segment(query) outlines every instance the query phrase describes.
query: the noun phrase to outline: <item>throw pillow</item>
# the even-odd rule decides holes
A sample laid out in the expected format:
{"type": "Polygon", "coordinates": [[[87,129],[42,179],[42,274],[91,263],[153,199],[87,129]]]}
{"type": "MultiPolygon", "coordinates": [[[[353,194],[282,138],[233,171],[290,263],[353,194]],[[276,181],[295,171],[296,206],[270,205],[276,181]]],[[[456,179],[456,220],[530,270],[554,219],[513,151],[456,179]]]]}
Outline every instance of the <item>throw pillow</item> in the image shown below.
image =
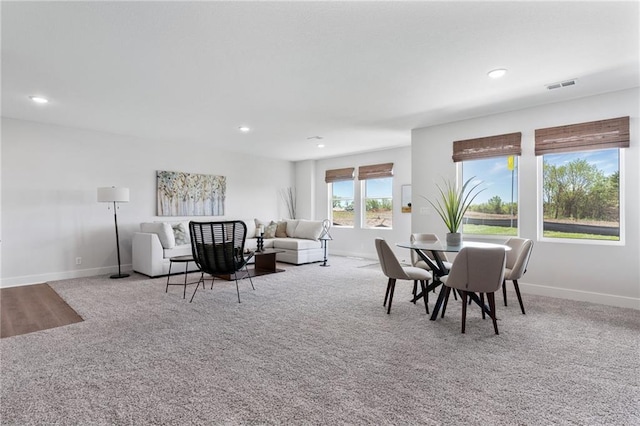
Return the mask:
{"type": "Polygon", "coordinates": [[[285,221],[281,221],[277,223],[277,228],[275,233],[275,237],[282,238],[286,238],[287,236],[286,230],[287,222],[285,221]]]}
{"type": "Polygon", "coordinates": [[[169,223],[163,222],[158,222],[156,223],[141,223],[141,232],[148,233],[153,233],[157,234],[161,243],[162,247],[166,249],[170,249],[175,247],[175,238],[172,227],[169,223]]]}
{"type": "Polygon", "coordinates": [[[277,227],[277,223],[272,221],[265,229],[263,237],[266,239],[270,239],[275,238],[276,234],[277,227]]]}
{"type": "Polygon", "coordinates": [[[175,239],[175,245],[182,245],[189,244],[190,240],[188,230],[184,223],[173,223],[172,226],[175,239]]]}

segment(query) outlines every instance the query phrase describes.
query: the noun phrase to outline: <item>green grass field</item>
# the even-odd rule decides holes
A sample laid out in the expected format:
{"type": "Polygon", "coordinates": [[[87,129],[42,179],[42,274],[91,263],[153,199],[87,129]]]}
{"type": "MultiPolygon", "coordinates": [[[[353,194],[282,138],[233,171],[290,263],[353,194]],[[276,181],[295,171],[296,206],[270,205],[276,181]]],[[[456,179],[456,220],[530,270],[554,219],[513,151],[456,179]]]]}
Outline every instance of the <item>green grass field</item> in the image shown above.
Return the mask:
{"type": "MultiPolygon", "coordinates": [[[[464,234],[487,235],[517,236],[517,229],[504,227],[480,225],[464,225],[464,234]]],[[[620,237],[612,236],[578,233],[573,233],[550,231],[545,231],[543,235],[546,238],[584,239],[599,240],[618,241],[620,237]]]]}

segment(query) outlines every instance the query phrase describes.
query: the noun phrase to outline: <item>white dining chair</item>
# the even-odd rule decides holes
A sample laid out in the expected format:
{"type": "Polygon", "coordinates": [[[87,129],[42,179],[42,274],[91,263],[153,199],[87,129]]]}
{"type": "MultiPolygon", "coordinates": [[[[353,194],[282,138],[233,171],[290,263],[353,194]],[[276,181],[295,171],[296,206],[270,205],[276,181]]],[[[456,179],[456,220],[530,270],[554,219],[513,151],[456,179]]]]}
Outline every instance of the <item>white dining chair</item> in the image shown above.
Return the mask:
{"type": "Polygon", "coordinates": [[[504,243],[513,249],[507,253],[503,285],[503,293],[504,305],[507,306],[506,280],[512,281],[514,286],[522,313],[525,314],[525,310],[523,304],[521,295],[518,283],[518,279],[522,278],[527,269],[528,263],[532,252],[533,244],[532,240],[520,238],[511,238],[504,243]]]}
{"type": "Polygon", "coordinates": [[[465,333],[467,302],[467,296],[469,292],[486,294],[489,303],[490,315],[493,321],[495,334],[499,334],[497,325],[495,301],[495,292],[503,284],[506,258],[504,247],[464,247],[455,258],[449,275],[441,277],[447,297],[452,288],[461,292],[462,300],[462,317],[461,332],[465,333]]]}
{"type": "MultiPolygon", "coordinates": [[[[386,306],[387,300],[389,304],[387,314],[391,314],[390,313],[396,280],[416,280],[420,282],[424,294],[426,294],[426,285],[428,281],[432,279],[432,274],[422,268],[402,266],[392,250],[384,239],[377,238],[375,241],[376,248],[382,271],[388,278],[388,283],[383,306],[386,306]]],[[[429,314],[427,298],[424,297],[426,313],[429,314]]]]}

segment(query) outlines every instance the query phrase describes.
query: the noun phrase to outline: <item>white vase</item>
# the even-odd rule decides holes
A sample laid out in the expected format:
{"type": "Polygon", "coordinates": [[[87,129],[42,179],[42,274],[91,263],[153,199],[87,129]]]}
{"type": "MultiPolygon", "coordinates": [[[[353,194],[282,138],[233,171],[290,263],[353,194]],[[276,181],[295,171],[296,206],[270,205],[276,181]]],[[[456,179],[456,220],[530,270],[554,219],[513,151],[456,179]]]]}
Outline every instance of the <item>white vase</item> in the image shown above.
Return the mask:
{"type": "Polygon", "coordinates": [[[447,233],[446,236],[446,241],[448,245],[457,246],[461,244],[462,240],[462,234],[458,232],[454,232],[456,233],[447,233]]]}

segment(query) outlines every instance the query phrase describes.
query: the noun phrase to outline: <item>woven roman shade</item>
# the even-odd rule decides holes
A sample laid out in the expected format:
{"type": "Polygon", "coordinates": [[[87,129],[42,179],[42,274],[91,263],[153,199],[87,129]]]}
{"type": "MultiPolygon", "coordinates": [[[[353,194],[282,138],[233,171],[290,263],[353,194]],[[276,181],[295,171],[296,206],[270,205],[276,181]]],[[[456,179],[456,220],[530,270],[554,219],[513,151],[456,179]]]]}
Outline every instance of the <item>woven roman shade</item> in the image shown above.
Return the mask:
{"type": "Polygon", "coordinates": [[[384,163],[375,165],[361,166],[359,167],[358,178],[360,180],[375,179],[379,178],[392,177],[393,175],[393,163],[384,163]]]}
{"type": "Polygon", "coordinates": [[[494,157],[501,157],[521,154],[521,132],[512,133],[494,136],[463,140],[453,142],[453,161],[456,162],[494,157]]]}
{"type": "Polygon", "coordinates": [[[354,179],[355,168],[352,167],[350,168],[334,169],[325,171],[325,182],[330,183],[339,181],[352,180],[354,179]]]}
{"type": "Polygon", "coordinates": [[[625,148],[630,146],[629,116],[618,118],[575,124],[535,130],[535,156],[544,154],[612,148],[625,148]]]}

